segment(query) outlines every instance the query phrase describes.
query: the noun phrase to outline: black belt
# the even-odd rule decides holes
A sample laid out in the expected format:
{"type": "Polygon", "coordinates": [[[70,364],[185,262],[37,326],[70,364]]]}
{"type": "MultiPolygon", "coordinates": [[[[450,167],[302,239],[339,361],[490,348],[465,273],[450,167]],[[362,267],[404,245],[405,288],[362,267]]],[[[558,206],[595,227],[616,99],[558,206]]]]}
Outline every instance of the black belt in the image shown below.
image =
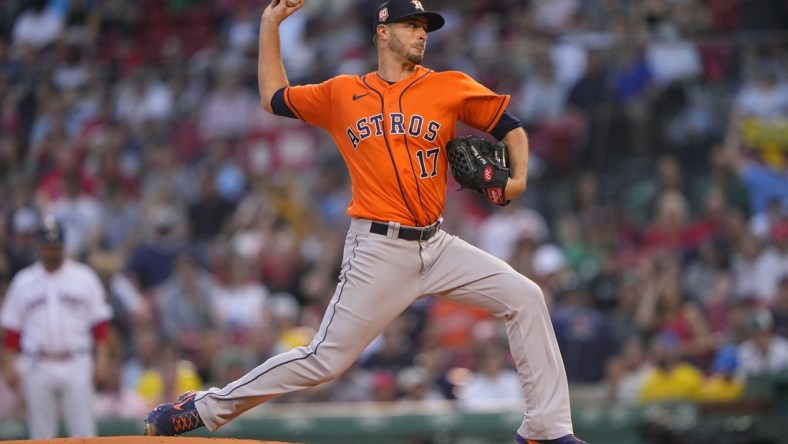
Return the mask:
{"type": "MultiPolygon", "coordinates": [[[[440,222],[437,222],[429,226],[421,228],[401,227],[399,228],[397,238],[411,241],[416,240],[426,241],[435,235],[439,230],[440,226],[440,222]]],[[[372,233],[383,235],[388,235],[389,226],[388,223],[372,221],[370,231],[372,233]]]]}

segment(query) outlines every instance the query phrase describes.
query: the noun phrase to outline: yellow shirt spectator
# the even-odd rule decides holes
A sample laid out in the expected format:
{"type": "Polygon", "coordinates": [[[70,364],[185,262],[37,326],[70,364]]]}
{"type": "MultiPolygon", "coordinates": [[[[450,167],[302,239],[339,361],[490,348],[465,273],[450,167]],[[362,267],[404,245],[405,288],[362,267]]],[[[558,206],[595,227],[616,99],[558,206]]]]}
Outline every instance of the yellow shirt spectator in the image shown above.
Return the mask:
{"type": "Polygon", "coordinates": [[[659,401],[694,401],[698,400],[703,382],[704,376],[700,370],[689,364],[685,363],[679,363],[667,370],[661,367],[655,367],[647,377],[640,391],[639,400],[642,403],[647,403],[659,401]]]}
{"type": "MultiPolygon", "coordinates": [[[[165,379],[161,372],[155,369],[148,369],[141,375],[136,388],[138,393],[150,404],[154,404],[161,402],[162,398],[166,396],[165,389],[165,379]]],[[[193,365],[188,361],[178,361],[176,369],[174,393],[183,393],[190,390],[198,390],[202,389],[202,382],[193,365]]]]}
{"type": "Polygon", "coordinates": [[[700,390],[698,400],[702,402],[721,402],[737,400],[741,398],[744,392],[744,381],[739,378],[731,377],[720,374],[710,376],[704,382],[700,390]]]}
{"type": "Polygon", "coordinates": [[[698,399],[703,402],[724,402],[733,401],[739,399],[743,396],[745,388],[745,383],[744,378],[734,376],[738,367],[738,352],[736,346],[729,345],[721,347],[717,352],[712,368],[713,374],[705,380],[698,399]]]}

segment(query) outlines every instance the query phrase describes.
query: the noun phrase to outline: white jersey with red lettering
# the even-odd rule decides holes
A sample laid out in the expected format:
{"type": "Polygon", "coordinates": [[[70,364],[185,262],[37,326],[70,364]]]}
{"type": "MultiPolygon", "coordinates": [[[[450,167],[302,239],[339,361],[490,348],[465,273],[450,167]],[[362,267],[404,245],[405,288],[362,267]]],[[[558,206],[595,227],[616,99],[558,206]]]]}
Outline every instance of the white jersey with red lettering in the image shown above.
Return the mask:
{"type": "Polygon", "coordinates": [[[70,436],[96,436],[96,425],[92,410],[93,386],[93,327],[106,322],[111,316],[111,309],[106,300],[104,288],[95,272],[88,266],[67,258],[57,270],[49,272],[38,262],[20,271],[11,281],[0,312],[0,328],[20,334],[20,352],[17,367],[21,376],[28,407],[28,425],[31,439],[47,439],[57,437],[58,401],[70,436]]]}

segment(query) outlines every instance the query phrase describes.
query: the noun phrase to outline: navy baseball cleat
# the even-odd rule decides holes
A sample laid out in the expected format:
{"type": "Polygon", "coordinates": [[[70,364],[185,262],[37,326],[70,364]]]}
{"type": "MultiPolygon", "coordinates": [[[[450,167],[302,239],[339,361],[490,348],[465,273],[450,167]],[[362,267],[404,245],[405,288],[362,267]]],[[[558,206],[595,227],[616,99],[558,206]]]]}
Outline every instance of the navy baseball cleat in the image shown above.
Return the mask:
{"type": "Polygon", "coordinates": [[[584,441],[578,438],[571,434],[558,438],[550,440],[532,440],[523,438],[518,434],[515,438],[515,443],[518,444],[589,444],[584,441]]]}
{"type": "Polygon", "coordinates": [[[195,391],[189,391],[180,396],[177,402],[161,404],[149,413],[145,421],[145,435],[156,436],[175,436],[204,426],[196,408],[194,400],[196,393],[195,391]]]}

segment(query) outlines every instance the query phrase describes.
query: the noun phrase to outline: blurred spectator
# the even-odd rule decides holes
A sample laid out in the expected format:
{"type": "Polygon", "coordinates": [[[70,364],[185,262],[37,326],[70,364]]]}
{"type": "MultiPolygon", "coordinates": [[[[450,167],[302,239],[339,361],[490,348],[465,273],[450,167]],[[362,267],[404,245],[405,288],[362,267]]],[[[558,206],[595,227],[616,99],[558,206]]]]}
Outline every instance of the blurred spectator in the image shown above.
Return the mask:
{"type": "Polygon", "coordinates": [[[694,221],[691,222],[687,230],[687,235],[692,249],[696,248],[702,243],[712,238],[718,238],[722,233],[724,226],[724,219],[729,209],[729,205],[724,190],[716,185],[712,185],[705,189],[698,202],[691,208],[691,212],[694,216],[694,221]]]}
{"type": "Polygon", "coordinates": [[[112,250],[117,250],[126,255],[139,241],[141,232],[142,215],[137,201],[133,199],[129,192],[119,185],[113,184],[108,187],[104,196],[100,201],[101,209],[102,232],[100,236],[100,244],[112,250]]]}
{"type": "Polygon", "coordinates": [[[21,207],[12,212],[9,235],[3,249],[7,255],[8,261],[9,272],[11,276],[20,270],[35,262],[36,258],[35,231],[39,224],[39,216],[37,211],[30,207],[21,207]]]}
{"type": "Polygon", "coordinates": [[[150,408],[150,404],[136,391],[122,385],[122,375],[123,367],[119,359],[112,359],[110,363],[108,371],[107,379],[104,385],[98,389],[94,399],[94,408],[97,413],[97,419],[101,420],[110,419],[135,419],[140,417],[146,413],[150,408]]]}
{"type": "Polygon", "coordinates": [[[120,0],[102,0],[98,7],[101,13],[101,27],[103,32],[112,34],[117,33],[121,35],[133,35],[140,18],[140,11],[142,8],[142,4],[133,2],[131,3],[120,0]]]}
{"type": "Polygon", "coordinates": [[[252,128],[253,124],[261,113],[259,104],[248,90],[243,87],[241,73],[231,67],[219,67],[215,73],[216,88],[210,92],[202,108],[199,127],[202,133],[203,139],[208,141],[225,138],[232,139],[237,139],[252,128]]]}
{"type": "Polygon", "coordinates": [[[206,172],[199,177],[199,194],[196,201],[190,205],[188,211],[189,217],[190,233],[193,239],[198,242],[206,242],[217,237],[224,227],[225,223],[234,211],[235,207],[233,203],[217,193],[216,183],[217,179],[213,174],[206,172]]]}
{"type": "Polygon", "coordinates": [[[770,232],[771,236],[772,245],[767,247],[767,251],[772,254],[777,258],[778,266],[777,276],[777,281],[788,274],[788,214],[786,216],[772,224],[770,232]]]}
{"type": "Polygon", "coordinates": [[[95,177],[82,165],[80,156],[75,151],[75,147],[67,145],[68,136],[59,132],[51,134],[53,138],[51,147],[45,148],[50,151],[46,157],[54,164],[50,165],[39,165],[41,176],[37,185],[36,198],[38,205],[44,207],[52,204],[65,197],[73,198],[78,195],[84,193],[92,196],[95,195],[97,186],[95,177]],[[66,192],[72,193],[66,197],[66,192]],[[68,184],[69,180],[73,183],[68,184]]]}
{"type": "Polygon", "coordinates": [[[301,344],[307,344],[311,341],[311,337],[307,337],[310,329],[302,326],[302,309],[295,297],[289,293],[281,292],[277,292],[271,294],[266,300],[266,308],[270,315],[270,323],[271,329],[275,337],[274,343],[269,350],[261,350],[271,355],[287,351],[301,344]]]}
{"type": "Polygon", "coordinates": [[[146,370],[154,365],[159,349],[159,345],[161,341],[158,336],[155,326],[151,324],[142,323],[133,330],[133,337],[131,342],[133,349],[131,355],[123,362],[122,377],[122,385],[126,388],[136,390],[141,376],[146,370]]]}
{"type": "Polygon", "coordinates": [[[487,348],[481,350],[477,367],[466,384],[459,389],[458,400],[460,407],[468,411],[480,411],[506,408],[523,409],[525,404],[522,385],[516,371],[507,361],[509,354],[507,349],[491,343],[487,348]]]}
{"type": "Polygon", "coordinates": [[[338,403],[361,402],[369,401],[373,399],[373,378],[372,373],[362,367],[358,363],[354,363],[351,367],[338,378],[324,385],[318,386],[308,392],[305,402],[334,402],[338,403]]]}
{"type": "Polygon", "coordinates": [[[697,401],[704,377],[702,372],[696,367],[682,360],[680,356],[679,339],[675,334],[667,333],[656,336],[653,340],[649,349],[649,354],[653,360],[654,366],[645,379],[639,393],[639,402],[646,403],[661,401],[697,401]]]}
{"type": "Polygon", "coordinates": [[[184,251],[175,256],[173,274],[160,285],[156,287],[154,297],[162,333],[164,337],[171,341],[178,351],[192,351],[201,350],[206,334],[216,327],[218,314],[212,299],[212,295],[215,290],[215,283],[208,273],[203,271],[192,253],[184,251]]]}
{"type": "Polygon", "coordinates": [[[616,100],[622,106],[627,125],[628,142],[635,149],[642,152],[651,152],[651,142],[647,132],[648,130],[647,119],[649,118],[648,109],[655,93],[653,82],[653,75],[645,57],[644,50],[641,46],[634,42],[625,42],[616,61],[612,76],[615,82],[616,100]]]}
{"type": "Polygon", "coordinates": [[[522,85],[521,97],[519,103],[518,116],[527,127],[539,128],[543,123],[560,118],[563,114],[567,88],[559,83],[556,75],[555,68],[551,60],[540,54],[535,58],[533,69],[522,85]]]}
{"type": "Polygon", "coordinates": [[[747,190],[749,207],[749,212],[754,215],[766,212],[772,202],[779,201],[781,206],[785,206],[788,201],[788,177],[777,169],[746,158],[740,150],[738,136],[731,136],[719,151],[719,161],[723,167],[736,174],[747,190]]]}
{"type": "Polygon", "coordinates": [[[412,366],[401,370],[397,374],[397,386],[399,389],[400,395],[397,400],[397,404],[406,405],[411,403],[415,403],[428,410],[443,410],[447,406],[443,401],[447,400],[436,388],[428,370],[418,366],[412,366]]]}
{"type": "Polygon", "coordinates": [[[626,340],[619,354],[608,361],[606,369],[606,399],[614,403],[625,405],[637,405],[641,389],[647,380],[654,372],[653,364],[641,338],[633,336],[626,340]]]}
{"type": "Polygon", "coordinates": [[[532,278],[541,288],[544,294],[548,308],[552,310],[557,298],[566,290],[573,285],[572,277],[569,275],[563,250],[555,244],[545,243],[536,248],[533,254],[532,263],[532,278]]]}
{"type": "Polygon", "coordinates": [[[16,44],[30,44],[36,49],[42,49],[55,42],[60,36],[64,26],[63,17],[47,6],[48,0],[30,0],[25,8],[16,19],[12,30],[13,42],[16,44]]]}
{"type": "Polygon", "coordinates": [[[266,300],[268,296],[268,289],[258,281],[253,273],[253,264],[236,255],[232,255],[223,259],[225,263],[222,273],[222,278],[211,291],[211,310],[214,314],[218,328],[230,337],[232,342],[242,346],[248,344],[257,336],[264,334],[263,329],[268,320],[268,313],[266,307],[266,300]]]}
{"type": "Polygon", "coordinates": [[[211,157],[210,161],[216,164],[215,181],[216,191],[219,197],[233,204],[242,199],[243,195],[246,191],[247,181],[246,175],[242,166],[242,159],[239,158],[236,148],[230,139],[218,139],[213,141],[208,148],[211,157]]]}
{"type": "Polygon", "coordinates": [[[319,304],[331,297],[335,292],[336,277],[340,272],[343,246],[340,237],[326,229],[322,230],[317,229],[311,241],[305,239],[302,244],[305,247],[311,245],[310,251],[303,250],[304,258],[307,262],[305,269],[300,279],[300,288],[302,296],[305,302],[319,304]]]}
{"type": "Polygon", "coordinates": [[[256,362],[254,357],[239,348],[232,347],[224,349],[218,354],[211,367],[210,380],[206,381],[210,386],[223,386],[241,377],[254,367],[256,362]]]}
{"type": "Polygon", "coordinates": [[[732,119],[752,118],[769,120],[788,116],[788,83],[778,77],[777,67],[763,63],[756,68],[754,73],[741,85],[733,100],[732,119]]]}
{"type": "Polygon", "coordinates": [[[717,142],[722,139],[723,133],[720,122],[718,122],[711,106],[705,90],[701,87],[688,88],[685,105],[670,119],[666,123],[666,139],[687,170],[691,172],[699,171],[704,169],[709,149],[717,142]]]}
{"type": "Polygon", "coordinates": [[[167,399],[172,399],[176,393],[181,393],[191,390],[199,390],[203,384],[193,364],[187,360],[180,359],[177,349],[172,343],[158,341],[155,357],[151,365],[143,370],[139,377],[136,387],[138,394],[142,396],[149,408],[162,402],[167,399]]]}
{"type": "Polygon", "coordinates": [[[747,326],[750,337],[738,346],[738,374],[743,377],[749,377],[772,374],[788,370],[788,339],[774,334],[774,319],[768,310],[762,309],[753,313],[747,320],[747,326]]]}
{"type": "Polygon", "coordinates": [[[140,185],[140,190],[142,202],[146,206],[164,205],[169,207],[168,211],[175,211],[179,224],[185,217],[185,207],[196,199],[199,189],[194,184],[194,179],[188,165],[178,163],[173,148],[168,145],[149,145],[145,153],[144,163],[142,167],[146,172],[144,179],[140,185]]]}
{"type": "Polygon", "coordinates": [[[788,211],[784,211],[782,202],[776,198],[769,200],[764,211],[752,215],[748,222],[748,230],[761,241],[768,242],[773,233],[772,228],[777,223],[784,217],[788,217],[788,211]]]}
{"type": "Polygon", "coordinates": [[[172,272],[176,256],[186,249],[186,245],[179,232],[179,216],[174,210],[164,207],[157,207],[152,212],[150,220],[151,226],[151,232],[146,234],[145,238],[140,242],[132,253],[128,265],[127,272],[141,291],[146,292],[155,286],[160,284],[169,278],[172,272]]]}
{"type": "Polygon", "coordinates": [[[95,43],[98,36],[101,18],[101,12],[97,2],[90,0],[69,0],[65,2],[66,4],[66,10],[64,14],[64,20],[63,39],[67,44],[85,48],[91,47],[95,43]]]}
{"type": "Polygon", "coordinates": [[[785,274],[780,280],[778,286],[776,296],[774,302],[774,306],[773,311],[775,323],[775,333],[783,337],[788,338],[788,274],[785,274]]]}
{"type": "Polygon", "coordinates": [[[118,351],[124,359],[130,357],[133,352],[133,330],[138,323],[151,320],[151,307],[148,301],[144,299],[133,284],[122,272],[124,265],[122,256],[115,252],[104,250],[94,250],[88,258],[88,262],[98,275],[106,291],[108,303],[113,308],[113,316],[109,323],[118,336],[123,349],[118,351]]]}
{"type": "Polygon", "coordinates": [[[738,360],[737,351],[734,346],[723,346],[717,353],[712,366],[710,375],[706,377],[700,390],[698,399],[702,402],[727,402],[737,400],[743,396],[745,387],[745,381],[737,374],[738,360]]]}
{"type": "Polygon", "coordinates": [[[561,83],[567,88],[573,88],[580,80],[586,70],[589,56],[589,50],[577,36],[568,33],[557,36],[556,40],[551,47],[550,53],[550,57],[555,67],[557,77],[561,83]]]}
{"type": "Polygon", "coordinates": [[[140,130],[144,124],[151,122],[158,122],[167,119],[172,113],[174,104],[172,94],[168,86],[159,80],[156,73],[139,69],[124,84],[120,84],[118,88],[117,107],[115,111],[116,116],[129,124],[133,129],[140,130]]]}
{"type": "Polygon", "coordinates": [[[702,67],[700,56],[697,49],[693,43],[682,36],[679,28],[674,23],[662,22],[657,26],[655,39],[646,46],[646,60],[649,71],[653,73],[654,81],[662,87],[666,87],[675,82],[694,80],[700,76],[702,67]]]}
{"type": "Polygon", "coordinates": [[[379,402],[388,403],[396,401],[398,394],[398,390],[396,378],[391,372],[384,370],[378,370],[373,372],[372,373],[371,383],[372,393],[372,400],[379,402]]]}
{"type": "Polygon", "coordinates": [[[683,281],[683,289],[690,297],[704,304],[710,290],[720,278],[724,274],[728,272],[730,267],[729,252],[729,248],[720,237],[714,238],[706,238],[698,247],[694,256],[688,260],[682,277],[683,281]]]}
{"type": "Polygon", "coordinates": [[[412,365],[414,360],[414,353],[413,346],[409,339],[404,318],[400,317],[389,325],[378,338],[376,338],[363,355],[362,361],[364,368],[375,371],[384,370],[394,373],[412,365]]]}
{"type": "Polygon", "coordinates": [[[427,336],[434,339],[435,344],[448,353],[461,351],[471,343],[473,331],[468,327],[483,319],[490,319],[491,315],[480,309],[453,303],[437,297],[429,307],[427,323],[428,327],[427,336]]]}
{"type": "Polygon", "coordinates": [[[750,5],[742,5],[738,9],[740,16],[737,30],[745,35],[751,35],[761,31],[784,29],[783,25],[788,19],[788,12],[783,1],[777,0],[764,0],[750,5]]]}
{"type": "Polygon", "coordinates": [[[55,216],[63,223],[67,240],[65,246],[66,253],[71,257],[80,258],[97,245],[102,231],[101,207],[98,199],[80,190],[79,178],[69,175],[64,178],[64,196],[44,206],[44,211],[55,216]]]}
{"type": "Polygon", "coordinates": [[[655,215],[653,221],[643,234],[643,249],[648,252],[658,252],[664,254],[680,254],[690,249],[696,243],[689,230],[690,216],[688,199],[678,191],[666,191],[659,195],[656,202],[655,215]]]}
{"type": "Polygon", "coordinates": [[[578,174],[571,190],[571,201],[570,205],[571,213],[577,217],[582,228],[586,228],[603,218],[606,210],[604,206],[599,175],[591,171],[583,171],[578,174]]]}
{"type": "Polygon", "coordinates": [[[684,197],[688,195],[685,175],[682,166],[676,157],[671,155],[660,155],[656,161],[652,174],[638,180],[637,184],[624,193],[626,204],[635,220],[640,225],[647,225],[652,222],[657,212],[657,204],[660,197],[666,194],[673,194],[678,193],[684,197]]]}
{"type": "Polygon", "coordinates": [[[637,315],[643,282],[641,278],[634,272],[628,272],[622,276],[620,284],[616,290],[616,304],[614,308],[606,313],[606,317],[612,336],[615,341],[615,349],[621,350],[625,344],[633,338],[639,337],[644,328],[640,323],[637,315]]]}
{"type": "Polygon", "coordinates": [[[601,250],[598,254],[601,256],[601,269],[587,282],[587,287],[591,297],[593,307],[607,315],[617,304],[618,290],[622,275],[620,260],[612,254],[601,250]]]}
{"type": "Polygon", "coordinates": [[[224,31],[227,42],[231,51],[244,55],[256,50],[257,40],[257,35],[259,32],[259,21],[257,18],[261,13],[251,7],[256,3],[246,0],[236,1],[232,11],[226,22],[224,31]]]}
{"type": "Polygon", "coordinates": [[[746,234],[743,239],[739,249],[732,259],[732,270],[736,284],[734,288],[735,296],[741,298],[754,297],[764,305],[770,305],[776,293],[778,281],[786,271],[784,263],[776,250],[767,248],[765,243],[750,234],[746,234]]]}
{"type": "Polygon", "coordinates": [[[582,121],[566,113],[565,103],[569,87],[559,81],[553,61],[541,53],[534,58],[533,71],[527,76],[520,89],[519,106],[516,110],[529,133],[533,155],[538,156],[552,169],[561,171],[574,166],[576,147],[579,137],[585,129],[582,121]]]}
{"type": "Polygon", "coordinates": [[[720,275],[716,279],[703,294],[697,303],[706,321],[709,331],[709,338],[713,344],[721,343],[724,338],[730,336],[733,321],[733,307],[736,303],[733,301],[732,282],[731,276],[728,272],[720,275]]]}
{"type": "Polygon", "coordinates": [[[71,45],[67,45],[61,49],[62,53],[62,64],[56,67],[52,75],[52,79],[55,87],[59,90],[74,90],[84,88],[90,79],[90,67],[86,61],[86,58],[81,47],[71,45]]]}
{"type": "Polygon", "coordinates": [[[569,289],[560,295],[559,301],[552,313],[553,324],[561,353],[567,372],[567,376],[570,382],[596,383],[603,380],[606,362],[614,352],[615,341],[603,314],[597,310],[593,308],[591,297],[587,290],[581,287],[569,289]]]}
{"type": "Polygon", "coordinates": [[[580,114],[587,122],[587,131],[584,135],[584,146],[580,147],[581,151],[577,158],[583,165],[594,166],[601,165],[604,161],[612,124],[615,117],[614,114],[615,92],[610,81],[609,54],[598,50],[589,52],[584,71],[582,75],[569,91],[567,99],[567,106],[570,112],[580,114]]]}
{"type": "Polygon", "coordinates": [[[682,359],[688,359],[698,365],[705,365],[710,357],[709,353],[716,345],[702,310],[698,307],[697,303],[687,298],[682,292],[680,276],[681,269],[677,259],[665,257],[656,259],[646,266],[646,275],[640,304],[637,313],[638,321],[643,327],[645,332],[652,334],[666,333],[676,340],[675,348],[682,359]]]}

